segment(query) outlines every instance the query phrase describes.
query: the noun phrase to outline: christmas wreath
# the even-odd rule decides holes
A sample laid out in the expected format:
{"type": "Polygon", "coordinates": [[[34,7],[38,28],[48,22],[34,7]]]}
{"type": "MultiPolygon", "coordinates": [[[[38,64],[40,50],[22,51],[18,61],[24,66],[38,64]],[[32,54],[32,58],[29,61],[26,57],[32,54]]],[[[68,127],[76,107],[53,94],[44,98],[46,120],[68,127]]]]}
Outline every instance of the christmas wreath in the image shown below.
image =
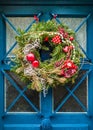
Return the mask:
{"type": "Polygon", "coordinates": [[[80,59],[82,56],[82,54],[78,45],[78,44],[75,39],[75,35],[74,31],[70,29],[64,24],[59,24],[54,21],[56,20],[50,20],[46,22],[38,22],[34,23],[29,31],[25,33],[25,32],[21,30],[20,32],[20,36],[16,36],[16,40],[18,43],[18,48],[14,51],[15,57],[13,61],[15,63],[11,70],[13,71],[19,75],[24,82],[29,83],[28,87],[34,90],[41,91],[43,90],[45,92],[50,87],[54,87],[59,85],[63,85],[69,82],[74,82],[77,76],[80,66],[80,59]]]}

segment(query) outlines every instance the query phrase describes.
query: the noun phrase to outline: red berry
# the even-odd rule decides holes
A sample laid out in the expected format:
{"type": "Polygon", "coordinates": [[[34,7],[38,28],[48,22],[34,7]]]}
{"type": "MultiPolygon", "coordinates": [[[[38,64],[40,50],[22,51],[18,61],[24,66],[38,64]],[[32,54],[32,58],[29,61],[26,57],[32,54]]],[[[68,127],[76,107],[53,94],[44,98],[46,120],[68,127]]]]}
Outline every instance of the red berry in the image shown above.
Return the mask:
{"type": "Polygon", "coordinates": [[[39,62],[40,61],[37,60],[33,61],[32,65],[34,68],[38,68],[39,66],[39,62]]]}
{"type": "Polygon", "coordinates": [[[74,48],[75,47],[71,45],[69,46],[70,50],[73,50],[74,48]]]}
{"type": "Polygon", "coordinates": [[[53,37],[51,41],[56,44],[60,44],[61,43],[61,39],[59,35],[57,35],[53,37]]]}
{"type": "Polygon", "coordinates": [[[31,61],[32,63],[35,59],[35,57],[33,53],[29,53],[29,55],[28,53],[26,57],[27,61],[31,61]]]}
{"type": "Polygon", "coordinates": [[[67,38],[68,37],[68,33],[66,31],[63,35],[64,38],[67,38]]]}
{"type": "Polygon", "coordinates": [[[63,49],[63,50],[66,54],[69,50],[69,47],[67,46],[66,45],[63,49]]]}
{"type": "Polygon", "coordinates": [[[47,42],[48,42],[49,38],[47,37],[45,37],[44,41],[47,42]]]}
{"type": "Polygon", "coordinates": [[[69,40],[72,41],[74,40],[74,37],[72,36],[70,36],[69,40]]]}

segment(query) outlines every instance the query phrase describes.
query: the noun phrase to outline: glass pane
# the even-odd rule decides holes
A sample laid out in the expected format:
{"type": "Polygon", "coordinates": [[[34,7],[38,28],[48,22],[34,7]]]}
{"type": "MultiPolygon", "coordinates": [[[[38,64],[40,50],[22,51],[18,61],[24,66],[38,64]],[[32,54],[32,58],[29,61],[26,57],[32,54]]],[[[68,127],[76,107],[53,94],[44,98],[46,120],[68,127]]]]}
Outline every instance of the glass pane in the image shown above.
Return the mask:
{"type": "MultiPolygon", "coordinates": [[[[69,93],[67,89],[66,90],[66,86],[69,86],[70,91],[71,90],[75,87],[76,83],[77,85],[78,83],[84,74],[85,73],[84,71],[80,71],[79,74],[78,78],[77,78],[75,83],[73,84],[68,84],[64,86],[58,86],[53,90],[54,104],[54,110],[56,110],[58,106],[59,106],[62,101],[63,103],[63,101],[69,93]]],[[[58,112],[84,112],[83,108],[80,105],[77,101],[76,101],[75,97],[71,96],[60,109],[58,112]]],[[[77,96],[76,98],[78,98],[83,105],[87,108],[87,78],[86,78],[74,93],[75,95],[73,96],[77,96]]],[[[82,47],[86,52],[87,47],[86,49],[87,45],[86,47],[86,25],[87,27],[86,21],[76,33],[76,38],[78,42],[82,47]]],[[[71,18],[59,18],[61,22],[65,23],[69,28],[75,31],[76,29],[77,31],[77,29],[81,23],[85,18],[73,18],[69,17],[71,18]]]]}
{"type": "Polygon", "coordinates": [[[22,96],[11,109],[11,112],[31,112],[32,111],[33,112],[34,111],[26,101],[22,96]]]}
{"type": "MultiPolygon", "coordinates": [[[[70,90],[71,90],[77,85],[80,80],[80,78],[81,80],[83,75],[84,77],[85,71],[80,71],[78,78],[77,78],[75,83],[73,85],[69,84],[68,84],[65,86],[59,86],[59,87],[57,86],[54,90],[54,110],[56,110],[56,109],[60,104],[60,103],[64,101],[64,100],[67,96],[69,93],[67,89],[66,88],[67,85],[70,90]]],[[[58,112],[85,112],[83,108],[81,107],[80,103],[78,103],[76,99],[75,98],[75,97],[71,96],[70,95],[70,99],[69,97],[68,99],[60,109],[58,112]]],[[[76,90],[74,93],[74,96],[80,100],[80,101],[86,108],[87,110],[87,77],[76,90]]]]}
{"type": "MultiPolygon", "coordinates": [[[[13,102],[14,104],[11,108],[8,112],[34,112],[34,111],[33,109],[25,99],[24,97],[20,96],[20,98],[14,103],[14,101],[19,95],[20,94],[12,84],[11,86],[11,84],[6,78],[5,83],[5,111],[7,111],[7,110],[13,102]]],[[[39,102],[39,94],[38,92],[27,89],[24,93],[29,100],[39,109],[40,109],[39,102]]],[[[21,81],[18,76],[14,74],[11,72],[7,72],[7,73],[15,82],[18,86],[18,88],[22,91],[24,88],[25,84],[22,82],[21,81]]]]}
{"type": "MultiPolygon", "coordinates": [[[[87,27],[86,23],[86,21],[76,33],[76,38],[78,42],[83,48],[85,51],[86,49],[86,25],[87,27]]],[[[60,21],[64,23],[71,29],[75,31],[78,27],[80,24],[85,18],[60,18],[60,21]]]]}
{"type": "Polygon", "coordinates": [[[12,86],[8,80],[6,78],[5,81],[5,112],[10,104],[11,103],[12,103],[14,99],[18,96],[18,91],[13,87],[12,86]]]}
{"type": "MultiPolygon", "coordinates": [[[[20,29],[24,30],[29,26],[33,19],[32,17],[8,17],[9,20],[18,31],[19,27],[20,29]]],[[[17,34],[6,21],[6,51],[8,51],[15,42],[15,37],[17,34]]],[[[8,55],[13,55],[12,52],[8,55]]],[[[17,45],[16,46],[17,48],[17,45]]]]}

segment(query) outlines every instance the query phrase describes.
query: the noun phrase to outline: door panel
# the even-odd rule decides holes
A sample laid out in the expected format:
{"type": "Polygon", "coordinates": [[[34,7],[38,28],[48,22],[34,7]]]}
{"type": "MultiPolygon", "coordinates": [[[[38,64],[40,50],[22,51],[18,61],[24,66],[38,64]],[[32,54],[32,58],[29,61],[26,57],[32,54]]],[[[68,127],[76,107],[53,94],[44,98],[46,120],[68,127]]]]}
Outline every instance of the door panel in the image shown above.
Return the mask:
{"type": "MultiPolygon", "coordinates": [[[[88,90],[87,85],[87,78],[85,78],[85,79],[81,84],[76,90],[74,93],[76,95],[71,95],[69,98],[62,106],[59,110],[58,112],[87,112],[88,103],[87,96],[88,96],[87,93],[88,90]]],[[[81,71],[80,72],[78,78],[77,78],[75,83],[70,85],[68,83],[68,88],[65,86],[66,87],[62,86],[58,86],[58,87],[54,89],[53,93],[54,101],[54,110],[56,110],[58,106],[59,106],[62,101],[64,101],[69,93],[68,89],[69,87],[69,90],[76,88],[75,87],[78,83],[81,78],[82,80],[82,78],[85,74],[87,72],[81,71]]]]}
{"type": "MultiPolygon", "coordinates": [[[[25,97],[21,97],[20,94],[16,89],[9,81],[9,80],[6,79],[5,82],[5,111],[12,112],[35,112],[35,111],[31,105],[23,98],[25,97]]],[[[38,92],[29,90],[28,88],[24,93],[28,99],[32,102],[33,102],[33,103],[38,109],[39,111],[40,109],[40,102],[39,104],[40,100],[40,96],[38,92]]],[[[8,71],[7,74],[8,72],[8,74],[15,82],[19,87],[19,88],[22,92],[23,90],[25,86],[25,85],[18,76],[13,73],[8,71]]]]}
{"type": "Polygon", "coordinates": [[[20,130],[18,129],[23,130],[40,130],[40,125],[32,124],[33,125],[27,124],[29,125],[25,124],[13,124],[11,125],[7,124],[9,125],[5,124],[4,126],[4,130],[20,130]]]}
{"type": "MultiPolygon", "coordinates": [[[[81,84],[78,88],[74,93],[76,95],[71,96],[64,104],[60,109],[59,112],[83,112],[87,111],[87,88],[88,90],[87,81],[88,83],[87,78],[81,83],[81,84]]],[[[84,22],[86,18],[85,17],[83,18],[76,17],[76,18],[67,17],[65,18],[59,18],[60,22],[62,22],[66,24],[70,28],[74,30],[75,31],[76,31],[76,38],[78,42],[85,51],[86,51],[87,46],[86,45],[86,34],[87,36],[86,28],[87,26],[86,21],[84,24],[83,21],[84,22]],[[81,22],[82,24],[83,22],[83,24],[77,32],[76,30],[78,29],[79,25],[81,25],[81,22]]],[[[58,87],[54,89],[53,93],[54,101],[54,107],[55,111],[56,109],[61,102],[64,101],[64,100],[69,93],[68,89],[66,87],[62,86],[58,86],[58,87]]],[[[69,88],[70,90],[76,86],[77,83],[78,85],[79,80],[82,79],[82,78],[86,72],[87,71],[81,70],[83,71],[80,71],[79,75],[74,84],[69,85],[69,84],[66,85],[70,87],[69,88]]],[[[84,57],[86,57],[85,54],[84,57]]]]}
{"type": "MultiPolygon", "coordinates": [[[[88,125],[86,124],[81,124],[83,125],[77,124],[70,124],[64,125],[66,124],[60,125],[56,124],[52,126],[53,130],[88,130],[88,125]]],[[[16,129],[25,130],[40,130],[40,126],[35,124],[31,125],[23,124],[25,125],[20,124],[20,125],[17,124],[7,125],[5,123],[4,128],[6,130],[11,130],[9,129],[14,130],[18,130],[16,129]]]]}
{"type": "MultiPolygon", "coordinates": [[[[6,79],[7,79],[5,82],[5,108],[7,112],[35,112],[35,110],[29,105],[31,104],[30,101],[34,103],[37,108],[40,109],[39,100],[40,97],[38,92],[33,91],[26,89],[28,90],[24,90],[24,87],[27,85],[23,82],[22,82],[18,75],[17,75],[12,72],[10,72],[9,70],[5,73],[7,73],[6,79]],[[18,93],[17,89],[21,89],[19,90],[24,91],[24,95],[25,94],[28,101],[25,100],[24,97],[21,97],[20,93],[18,93]],[[12,82],[12,85],[11,83],[11,79],[15,82],[18,87],[14,87],[12,82]],[[9,79],[10,77],[10,81],[9,79]]],[[[13,60],[14,54],[13,56],[13,51],[17,49],[18,45],[17,46],[15,38],[17,34],[18,36],[18,31],[22,30],[26,30],[30,25],[33,21],[33,18],[31,17],[6,17],[3,13],[3,18],[5,19],[6,23],[6,55],[8,55],[7,58],[10,59],[12,58],[13,60]],[[12,51],[10,51],[11,49],[12,47],[12,51]],[[15,47],[12,46],[15,45],[15,47]]]]}
{"type": "Polygon", "coordinates": [[[66,124],[68,125],[62,124],[64,125],[53,125],[53,130],[88,130],[88,125],[86,124],[81,124],[83,125],[79,124],[66,124]]]}

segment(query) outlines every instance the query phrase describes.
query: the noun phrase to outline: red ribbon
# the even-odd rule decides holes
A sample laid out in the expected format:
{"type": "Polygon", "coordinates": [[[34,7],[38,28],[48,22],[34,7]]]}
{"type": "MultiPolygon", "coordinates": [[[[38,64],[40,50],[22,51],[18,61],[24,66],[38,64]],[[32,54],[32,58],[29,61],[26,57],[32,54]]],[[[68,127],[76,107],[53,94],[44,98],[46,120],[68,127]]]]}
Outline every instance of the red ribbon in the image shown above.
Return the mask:
{"type": "Polygon", "coordinates": [[[39,21],[39,18],[35,15],[34,14],[34,19],[37,21],[39,21]]]}
{"type": "Polygon", "coordinates": [[[56,13],[54,16],[53,14],[53,18],[56,19],[57,15],[56,13]]]}

